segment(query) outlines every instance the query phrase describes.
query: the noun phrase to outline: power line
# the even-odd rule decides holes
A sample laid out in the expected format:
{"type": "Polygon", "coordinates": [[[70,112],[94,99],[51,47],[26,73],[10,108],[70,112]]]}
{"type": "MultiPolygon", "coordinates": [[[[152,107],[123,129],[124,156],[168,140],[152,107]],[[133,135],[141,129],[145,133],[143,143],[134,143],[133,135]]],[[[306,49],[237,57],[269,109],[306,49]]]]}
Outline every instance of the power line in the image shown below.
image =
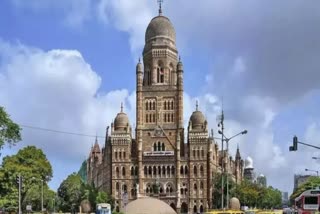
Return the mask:
{"type": "Polygon", "coordinates": [[[94,137],[106,139],[104,138],[106,137],[102,136],[86,134],[71,132],[57,130],[45,128],[34,126],[26,125],[22,124],[18,124],[19,126],[31,129],[40,130],[40,131],[53,132],[55,133],[66,134],[79,136],[86,137],[94,137]]]}

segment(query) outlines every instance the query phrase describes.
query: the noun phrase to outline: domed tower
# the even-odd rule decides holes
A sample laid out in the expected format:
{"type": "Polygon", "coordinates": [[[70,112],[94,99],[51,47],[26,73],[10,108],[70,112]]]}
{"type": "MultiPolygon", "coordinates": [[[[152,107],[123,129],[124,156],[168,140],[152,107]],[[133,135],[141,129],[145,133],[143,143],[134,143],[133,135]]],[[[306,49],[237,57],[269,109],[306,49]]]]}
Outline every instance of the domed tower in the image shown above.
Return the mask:
{"type": "MultiPolygon", "coordinates": [[[[210,180],[211,176],[210,159],[206,159],[210,149],[208,135],[207,124],[207,120],[203,114],[198,108],[198,102],[196,102],[196,109],[192,114],[189,121],[188,132],[188,150],[190,174],[190,188],[191,198],[197,198],[200,194],[209,201],[211,201],[212,191],[210,180]]],[[[196,203],[199,204],[199,202],[196,203]]]]}
{"type": "Polygon", "coordinates": [[[253,161],[251,157],[247,157],[245,161],[244,174],[244,178],[250,181],[250,182],[254,182],[255,178],[253,163],[253,161]]]}
{"type": "Polygon", "coordinates": [[[123,192],[128,190],[129,186],[133,186],[130,177],[130,171],[133,166],[134,167],[131,161],[132,151],[132,132],[128,116],[123,110],[123,106],[121,102],[121,109],[114,120],[114,121],[111,125],[111,133],[109,142],[111,145],[110,150],[111,148],[111,160],[112,164],[111,173],[106,176],[111,176],[110,181],[111,179],[111,186],[109,191],[115,198],[118,206],[123,206],[122,201],[118,200],[123,192]],[[124,181],[120,183],[119,184],[119,180],[124,181]]]}
{"type": "Polygon", "coordinates": [[[145,34],[145,45],[143,51],[143,62],[138,62],[136,68],[136,122],[137,126],[136,131],[136,142],[137,160],[139,168],[139,176],[138,181],[139,193],[148,195],[150,192],[148,187],[153,185],[155,178],[163,190],[167,188],[175,192],[176,198],[172,197],[173,193],[169,193],[173,204],[178,210],[180,205],[178,199],[179,197],[177,191],[180,190],[180,170],[180,157],[184,155],[183,105],[183,66],[181,60],[178,59],[178,52],[176,46],[176,32],[169,18],[163,15],[160,6],[159,14],[151,20],[147,27],[145,34]],[[151,182],[149,177],[152,175],[153,181],[151,182]]]}

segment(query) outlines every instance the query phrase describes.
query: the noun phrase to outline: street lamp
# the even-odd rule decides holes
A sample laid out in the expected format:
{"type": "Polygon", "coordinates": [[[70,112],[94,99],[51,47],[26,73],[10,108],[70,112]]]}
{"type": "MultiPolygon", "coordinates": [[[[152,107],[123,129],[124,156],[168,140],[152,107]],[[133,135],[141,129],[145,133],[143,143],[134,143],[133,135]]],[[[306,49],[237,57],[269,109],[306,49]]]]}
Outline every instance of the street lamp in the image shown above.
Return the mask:
{"type": "Polygon", "coordinates": [[[44,180],[43,179],[39,179],[34,177],[31,178],[34,180],[40,180],[41,182],[41,211],[42,213],[44,209],[43,204],[43,186],[44,180]]]}
{"type": "Polygon", "coordinates": [[[305,171],[315,172],[317,175],[318,177],[319,175],[319,171],[315,170],[307,169],[306,167],[305,171]]]}
{"type": "MultiPolygon", "coordinates": [[[[221,130],[218,130],[218,133],[222,135],[225,138],[223,139],[226,143],[227,147],[227,151],[226,152],[228,156],[229,145],[229,141],[234,138],[240,135],[243,135],[248,133],[248,131],[247,130],[243,130],[243,131],[238,133],[238,134],[231,136],[233,137],[227,138],[221,130]]],[[[229,175],[228,171],[226,175],[227,177],[227,208],[229,208],[229,186],[228,173],[229,175]]],[[[222,150],[223,154],[223,160],[224,158],[224,153],[222,150]]]]}

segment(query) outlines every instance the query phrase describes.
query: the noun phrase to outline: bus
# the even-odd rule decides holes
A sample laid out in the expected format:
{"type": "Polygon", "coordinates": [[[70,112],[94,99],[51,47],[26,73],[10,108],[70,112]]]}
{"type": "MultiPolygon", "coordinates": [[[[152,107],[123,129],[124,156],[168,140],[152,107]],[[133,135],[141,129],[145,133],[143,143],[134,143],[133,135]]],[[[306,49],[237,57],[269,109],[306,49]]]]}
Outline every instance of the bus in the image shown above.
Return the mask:
{"type": "Polygon", "coordinates": [[[313,214],[317,212],[317,214],[319,209],[320,203],[320,189],[310,189],[312,190],[307,190],[303,192],[300,196],[295,199],[295,208],[298,214],[313,214]]]}
{"type": "Polygon", "coordinates": [[[96,214],[112,214],[111,209],[111,205],[107,203],[100,203],[96,205],[96,214]]]}

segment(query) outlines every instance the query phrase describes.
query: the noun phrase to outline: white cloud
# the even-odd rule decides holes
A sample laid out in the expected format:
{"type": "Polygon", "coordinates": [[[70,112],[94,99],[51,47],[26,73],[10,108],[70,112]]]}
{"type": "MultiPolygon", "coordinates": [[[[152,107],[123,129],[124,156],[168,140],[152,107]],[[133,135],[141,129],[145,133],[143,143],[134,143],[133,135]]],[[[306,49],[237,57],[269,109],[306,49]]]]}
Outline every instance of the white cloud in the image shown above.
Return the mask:
{"type": "MultiPolygon", "coordinates": [[[[93,135],[105,137],[105,129],[111,122],[120,110],[120,103],[125,101],[125,111],[134,119],[135,106],[134,102],[135,92],[129,93],[126,89],[110,91],[104,94],[97,94],[101,81],[100,77],[83,58],[80,52],[73,50],[54,50],[46,51],[21,44],[11,44],[0,40],[0,102],[11,115],[13,120],[21,124],[63,131],[93,135]]],[[[23,140],[15,150],[27,145],[35,145],[43,149],[54,167],[54,177],[53,186],[57,187],[67,174],[79,169],[81,162],[87,157],[90,147],[94,142],[94,137],[85,137],[48,132],[33,129],[23,128],[22,136],[23,140]],[[66,167],[62,170],[63,162],[66,167]]],[[[99,141],[102,146],[105,141],[99,137],[99,141]]],[[[1,155],[6,155],[5,150],[1,155]]]]}

